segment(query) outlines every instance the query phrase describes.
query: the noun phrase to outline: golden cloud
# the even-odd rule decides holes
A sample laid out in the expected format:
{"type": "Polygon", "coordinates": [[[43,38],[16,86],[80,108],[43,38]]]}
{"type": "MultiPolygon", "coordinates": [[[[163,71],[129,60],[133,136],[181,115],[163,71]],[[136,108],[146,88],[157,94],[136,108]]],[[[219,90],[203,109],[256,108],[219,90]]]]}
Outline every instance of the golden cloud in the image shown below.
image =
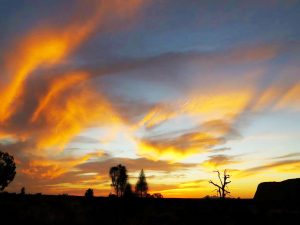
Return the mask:
{"type": "Polygon", "coordinates": [[[80,90],[74,95],[68,97],[62,104],[59,102],[53,102],[47,106],[47,108],[42,116],[44,124],[47,124],[47,131],[38,134],[38,147],[41,148],[56,146],[62,147],[71,140],[71,138],[82,131],[82,129],[94,126],[108,124],[121,123],[121,119],[114,111],[107,100],[93,91],[86,89],[80,90]]]}
{"type": "Polygon", "coordinates": [[[224,139],[215,137],[207,133],[199,132],[193,132],[185,134],[173,138],[157,139],[153,140],[149,139],[139,140],[138,143],[138,153],[144,157],[149,158],[153,160],[168,160],[173,162],[181,160],[191,155],[210,150],[214,146],[224,143],[224,139]]]}
{"type": "Polygon", "coordinates": [[[238,174],[239,177],[243,177],[250,176],[254,175],[258,173],[262,173],[267,170],[271,170],[279,172],[286,171],[292,172],[295,173],[299,173],[300,165],[300,160],[296,159],[295,160],[291,159],[287,160],[283,160],[255,167],[247,169],[238,174]]]}
{"type": "Polygon", "coordinates": [[[32,160],[29,163],[28,167],[21,169],[20,173],[27,175],[33,178],[42,179],[53,179],[58,177],[68,172],[76,166],[86,162],[87,161],[92,158],[98,158],[102,156],[103,156],[103,151],[98,151],[100,152],[90,153],[78,158],[66,158],[54,160],[44,159],[43,158],[32,160]]]}
{"type": "Polygon", "coordinates": [[[71,88],[75,85],[87,79],[88,75],[87,73],[83,72],[75,72],[66,75],[62,77],[60,75],[59,79],[54,81],[46,95],[41,97],[40,100],[39,104],[32,116],[30,120],[31,122],[35,122],[38,118],[41,113],[46,109],[47,105],[56,98],[60,98],[60,93],[67,90],[71,88]]]}
{"type": "MultiPolygon", "coordinates": [[[[15,135],[11,127],[11,123],[15,120],[14,116],[20,112],[24,106],[25,95],[31,91],[25,90],[27,81],[33,76],[34,72],[38,71],[42,77],[44,69],[49,69],[62,64],[73,51],[92,35],[94,31],[102,26],[106,23],[111,23],[117,17],[123,21],[130,21],[145,1],[136,0],[122,1],[118,0],[106,1],[97,1],[89,3],[95,6],[88,15],[73,19],[71,23],[55,28],[48,26],[40,27],[32,31],[19,41],[15,47],[11,49],[11,53],[5,54],[5,68],[3,68],[4,73],[0,85],[0,115],[1,133],[5,133],[5,135],[15,135]],[[111,11],[114,11],[114,16],[111,15],[111,11]]],[[[51,84],[49,90],[40,97],[37,108],[33,110],[27,130],[20,131],[17,135],[19,139],[36,138],[40,149],[56,146],[61,147],[69,141],[73,136],[77,134],[85,128],[103,121],[110,123],[120,122],[119,117],[106,99],[104,95],[94,90],[88,85],[83,88],[78,88],[77,92],[71,92],[70,90],[79,84],[86,80],[89,75],[86,71],[73,72],[62,75],[51,84]],[[69,95],[65,92],[70,91],[69,95]]],[[[81,15],[80,11],[77,15],[81,15]]]]}
{"type": "Polygon", "coordinates": [[[218,168],[219,169],[224,167],[222,166],[225,166],[239,162],[235,159],[235,157],[234,156],[222,155],[212,155],[214,156],[209,156],[209,159],[204,161],[201,165],[207,168],[214,169],[218,168]]]}

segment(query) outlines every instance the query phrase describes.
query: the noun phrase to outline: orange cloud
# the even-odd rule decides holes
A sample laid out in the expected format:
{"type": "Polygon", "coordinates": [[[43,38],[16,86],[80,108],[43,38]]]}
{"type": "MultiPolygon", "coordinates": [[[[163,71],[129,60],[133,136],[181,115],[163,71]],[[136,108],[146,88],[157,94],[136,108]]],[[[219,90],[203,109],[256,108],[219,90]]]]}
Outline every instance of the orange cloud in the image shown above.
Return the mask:
{"type": "Polygon", "coordinates": [[[108,124],[120,124],[122,120],[116,113],[109,103],[104,97],[87,88],[84,90],[78,90],[76,94],[71,96],[68,96],[63,103],[56,101],[49,103],[40,119],[42,119],[44,124],[47,124],[47,130],[38,134],[38,147],[41,148],[54,147],[52,146],[63,147],[74,136],[86,128],[93,126],[108,124]]]}
{"type": "Polygon", "coordinates": [[[262,173],[267,170],[274,170],[279,172],[286,171],[292,172],[295,173],[299,173],[300,165],[300,160],[298,159],[292,160],[294,159],[290,159],[288,160],[284,160],[271,163],[264,165],[251,168],[247,169],[243,171],[239,174],[238,173],[239,177],[243,177],[250,176],[254,175],[258,173],[262,173]]]}
{"type": "Polygon", "coordinates": [[[181,100],[177,102],[168,104],[163,104],[157,105],[147,114],[144,117],[138,124],[141,126],[143,125],[147,128],[152,128],[159,125],[164,122],[168,120],[172,119],[183,114],[193,116],[207,117],[208,119],[225,118],[232,119],[236,116],[240,114],[248,105],[252,99],[254,94],[252,90],[239,90],[241,91],[207,94],[205,95],[203,94],[188,96],[186,101],[181,100]]]}
{"type": "Polygon", "coordinates": [[[17,108],[18,99],[24,91],[24,84],[26,80],[31,74],[35,70],[40,67],[48,67],[61,62],[61,60],[65,58],[87,35],[90,29],[84,26],[82,27],[72,27],[64,29],[64,31],[47,30],[43,31],[38,30],[34,32],[27,37],[20,43],[18,49],[13,53],[19,57],[10,57],[8,60],[9,76],[11,77],[5,87],[0,93],[0,98],[4,101],[1,101],[0,118],[2,122],[8,120],[17,108]]]}
{"type": "Polygon", "coordinates": [[[298,110],[300,110],[300,83],[297,83],[291,87],[282,97],[277,103],[275,107],[278,109],[291,108],[298,110]]]}
{"type": "Polygon", "coordinates": [[[173,162],[181,160],[191,155],[206,151],[207,151],[214,146],[222,143],[225,141],[221,138],[218,138],[206,133],[198,132],[189,133],[173,138],[160,139],[152,140],[142,140],[138,141],[138,153],[144,157],[149,158],[153,160],[168,160],[173,162]]]}
{"type": "Polygon", "coordinates": [[[183,105],[183,110],[190,114],[199,115],[206,115],[210,117],[217,118],[229,117],[230,118],[234,117],[243,111],[249,103],[252,98],[253,94],[249,89],[249,91],[245,90],[246,91],[241,91],[211,94],[203,95],[192,97],[183,105]]]}
{"type": "Polygon", "coordinates": [[[137,140],[139,154],[145,157],[156,160],[161,159],[173,161],[177,161],[185,158],[191,155],[210,150],[213,147],[224,143],[227,136],[239,136],[232,125],[236,119],[249,105],[253,97],[253,90],[248,90],[225,93],[217,93],[209,95],[201,95],[194,97],[189,97],[187,101],[181,104],[179,103],[184,101],[179,101],[173,104],[165,104],[157,105],[138,123],[138,127],[144,126],[149,129],[158,126],[167,121],[183,115],[188,116],[199,126],[201,131],[161,140],[137,140]],[[202,121],[208,118],[208,122],[204,122],[202,121]]]}
{"type": "MultiPolygon", "coordinates": [[[[25,94],[30,91],[25,90],[26,83],[35,71],[39,71],[38,76],[42,76],[44,70],[54,67],[63,63],[72,52],[89,37],[95,31],[102,26],[111,24],[114,27],[115,20],[121,20],[122,24],[132,20],[138,10],[145,2],[140,0],[130,0],[125,2],[120,0],[104,1],[92,0],[89,6],[94,6],[88,15],[84,15],[79,11],[77,12],[78,18],[73,18],[71,23],[55,28],[49,26],[37,28],[21,39],[17,45],[12,49],[10,54],[5,55],[5,63],[4,74],[0,84],[0,123],[9,128],[15,116],[21,109],[24,105],[25,94]]],[[[87,79],[88,75],[85,71],[79,71],[66,74],[53,82],[49,90],[39,99],[39,103],[30,118],[31,123],[26,131],[20,131],[17,138],[36,138],[40,149],[55,146],[61,147],[65,144],[75,135],[85,128],[95,124],[120,121],[119,117],[103,95],[87,86],[69,95],[65,93],[78,83],[87,79]]],[[[4,135],[9,135],[10,129],[3,129],[4,135]]]]}
{"type": "Polygon", "coordinates": [[[297,82],[296,84],[290,85],[281,84],[281,83],[274,84],[269,87],[260,94],[257,98],[255,103],[252,108],[253,111],[278,110],[286,109],[288,110],[292,109],[297,110],[299,110],[300,106],[299,95],[300,97],[300,84],[297,82]]]}
{"type": "Polygon", "coordinates": [[[13,52],[6,57],[6,67],[5,71],[7,71],[6,77],[7,81],[3,83],[0,93],[0,97],[1,101],[0,106],[0,122],[4,122],[11,117],[14,112],[15,112],[20,101],[20,97],[24,91],[24,84],[26,80],[35,70],[55,65],[60,63],[75,49],[85,40],[87,39],[98,26],[105,23],[105,19],[111,17],[110,13],[113,9],[116,16],[123,18],[123,17],[127,16],[131,17],[141,5],[144,1],[136,0],[123,1],[117,0],[110,1],[94,1],[96,10],[89,15],[89,17],[80,21],[78,20],[61,28],[44,28],[35,30],[25,37],[12,52],[13,52]]]}
{"type": "Polygon", "coordinates": [[[58,177],[74,168],[75,166],[83,163],[87,161],[92,158],[97,157],[97,158],[102,156],[104,152],[100,152],[102,151],[94,153],[88,154],[78,158],[71,158],[55,160],[43,159],[36,159],[29,162],[29,166],[20,170],[20,173],[25,174],[31,177],[41,179],[53,179],[58,177]]]}
{"type": "Polygon", "coordinates": [[[225,57],[237,60],[240,63],[246,63],[258,61],[257,62],[267,61],[272,59],[276,57],[280,51],[280,49],[283,47],[279,44],[274,43],[270,44],[261,45],[253,46],[249,46],[242,48],[238,48],[230,53],[230,54],[225,57]]]}
{"type": "Polygon", "coordinates": [[[155,106],[138,122],[137,127],[138,128],[142,126],[144,126],[149,129],[154,128],[154,127],[159,125],[164,122],[177,116],[178,116],[178,112],[171,110],[171,106],[163,105],[164,104],[160,104],[155,106]]]}
{"type": "Polygon", "coordinates": [[[204,161],[201,165],[207,168],[213,169],[220,168],[226,165],[226,166],[232,164],[237,163],[237,162],[234,156],[220,155],[212,155],[214,156],[209,156],[209,159],[204,161]]]}
{"type": "Polygon", "coordinates": [[[68,89],[73,87],[76,84],[80,82],[85,80],[88,76],[88,74],[84,72],[73,72],[75,73],[68,74],[63,77],[59,77],[59,79],[54,81],[54,82],[51,86],[51,88],[45,96],[41,97],[39,104],[37,108],[33,114],[31,118],[31,122],[35,122],[38,118],[40,114],[47,106],[50,102],[51,101],[58,97],[60,93],[68,89]]]}

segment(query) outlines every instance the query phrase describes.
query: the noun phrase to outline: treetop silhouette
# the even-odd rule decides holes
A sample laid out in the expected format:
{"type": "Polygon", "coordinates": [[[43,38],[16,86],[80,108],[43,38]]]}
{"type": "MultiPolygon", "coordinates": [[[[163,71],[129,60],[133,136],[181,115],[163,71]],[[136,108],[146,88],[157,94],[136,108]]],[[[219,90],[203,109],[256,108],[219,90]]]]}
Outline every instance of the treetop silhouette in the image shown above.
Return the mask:
{"type": "Polygon", "coordinates": [[[143,169],[142,169],[139,175],[138,181],[137,181],[135,189],[136,193],[139,197],[146,197],[147,195],[148,190],[148,186],[145,175],[143,169]]]}
{"type": "Polygon", "coordinates": [[[111,186],[114,188],[116,193],[117,197],[121,197],[125,194],[124,193],[128,178],[127,171],[126,167],[120,164],[116,166],[110,168],[109,174],[111,178],[112,182],[111,186]]]}
{"type": "Polygon", "coordinates": [[[0,151],[0,191],[3,191],[8,185],[8,184],[12,182],[16,174],[16,166],[14,161],[14,157],[6,153],[0,151]]]}
{"type": "Polygon", "coordinates": [[[93,189],[90,188],[86,190],[85,195],[86,198],[90,198],[89,199],[94,197],[94,194],[93,189]]]}

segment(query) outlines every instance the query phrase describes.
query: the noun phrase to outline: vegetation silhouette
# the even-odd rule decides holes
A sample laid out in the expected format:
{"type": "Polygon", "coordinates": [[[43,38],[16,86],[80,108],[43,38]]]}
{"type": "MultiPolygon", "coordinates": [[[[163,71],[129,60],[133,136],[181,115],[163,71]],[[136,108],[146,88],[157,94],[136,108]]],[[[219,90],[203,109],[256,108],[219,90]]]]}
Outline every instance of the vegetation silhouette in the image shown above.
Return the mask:
{"type": "Polygon", "coordinates": [[[160,193],[154,193],[152,194],[153,198],[163,198],[163,195],[160,193]]]}
{"type": "Polygon", "coordinates": [[[148,190],[148,186],[144,172],[144,170],[142,169],[139,175],[139,176],[138,180],[136,184],[135,191],[138,197],[146,197],[147,195],[148,190]]]}
{"type": "Polygon", "coordinates": [[[86,190],[85,195],[86,198],[90,199],[94,197],[94,194],[93,189],[90,188],[86,190]]]}
{"type": "Polygon", "coordinates": [[[20,193],[20,195],[25,195],[25,187],[22,187],[20,193]]]}
{"type": "Polygon", "coordinates": [[[94,224],[111,225],[115,224],[124,225],[171,225],[194,224],[217,225],[221,224],[228,225],[241,225],[268,224],[281,225],[296,224],[300,217],[300,206],[299,201],[258,201],[251,199],[229,199],[225,201],[221,201],[214,199],[175,199],[127,198],[94,198],[90,201],[82,196],[67,196],[57,195],[53,196],[49,195],[27,195],[23,197],[15,194],[0,194],[0,204],[1,224],[22,224],[27,221],[34,225],[69,224],[77,225],[94,224]]]}
{"type": "Polygon", "coordinates": [[[117,197],[123,197],[128,178],[127,171],[126,167],[120,164],[116,166],[110,168],[109,174],[111,178],[112,183],[111,185],[115,190],[117,197]]]}
{"type": "Polygon", "coordinates": [[[220,184],[217,184],[211,180],[208,182],[218,188],[215,190],[217,191],[219,196],[221,199],[225,199],[227,194],[231,194],[230,193],[228,190],[228,184],[232,182],[228,180],[230,177],[231,176],[227,174],[227,170],[225,169],[223,173],[222,178],[219,170],[213,171],[216,172],[218,174],[218,178],[220,182],[220,184]]]}
{"type": "MultiPolygon", "coordinates": [[[[212,198],[194,199],[163,199],[151,200],[155,198],[164,198],[160,193],[149,194],[145,173],[141,170],[136,186],[137,191],[133,193],[132,186],[128,181],[127,168],[120,164],[110,169],[110,174],[115,191],[118,195],[110,194],[110,198],[94,198],[94,190],[90,188],[86,190],[85,197],[79,196],[68,196],[67,194],[59,195],[25,194],[25,187],[21,188],[21,194],[1,192],[0,197],[0,205],[1,223],[6,224],[21,224],[27,221],[31,224],[94,224],[128,224],[133,225],[137,224],[152,225],[152,224],[161,225],[193,224],[198,220],[201,215],[201,224],[227,224],[238,225],[243,224],[247,225],[258,224],[295,224],[295,221],[299,221],[300,215],[300,208],[299,199],[293,198],[286,199],[286,197],[296,196],[300,186],[300,179],[293,179],[281,182],[271,182],[259,184],[257,199],[229,199],[226,201],[219,201],[212,198]],[[283,198],[275,199],[258,198],[271,190],[272,192],[267,197],[284,191],[283,198]],[[133,198],[137,192],[139,196],[145,197],[145,199],[133,198]],[[123,196],[123,200],[117,197],[123,196]]],[[[220,198],[225,198],[228,193],[229,176],[226,170],[222,174],[216,170],[220,184],[210,181],[208,182],[216,187],[220,198]]],[[[3,166],[4,161],[0,164],[3,166]]]]}
{"type": "Polygon", "coordinates": [[[16,166],[14,161],[14,157],[8,154],[1,151],[0,152],[0,191],[3,191],[13,180],[16,174],[16,166]]]}
{"type": "Polygon", "coordinates": [[[135,195],[133,191],[132,192],[132,187],[130,183],[127,183],[125,188],[124,195],[125,198],[131,198],[135,197],[135,195]]]}

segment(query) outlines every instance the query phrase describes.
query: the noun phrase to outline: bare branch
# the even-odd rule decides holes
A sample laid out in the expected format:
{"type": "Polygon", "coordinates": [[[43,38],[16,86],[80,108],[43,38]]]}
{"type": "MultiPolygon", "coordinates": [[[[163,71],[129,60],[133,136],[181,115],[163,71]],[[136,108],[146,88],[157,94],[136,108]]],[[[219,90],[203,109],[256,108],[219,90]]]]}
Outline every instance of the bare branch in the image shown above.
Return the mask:
{"type": "Polygon", "coordinates": [[[217,170],[213,172],[217,172],[218,173],[218,177],[222,186],[223,186],[222,180],[220,174],[221,173],[217,170]]]}
{"type": "Polygon", "coordinates": [[[219,188],[220,189],[222,189],[222,187],[210,180],[209,183],[219,188]]]}
{"type": "Polygon", "coordinates": [[[221,179],[221,175],[219,171],[220,170],[212,171],[215,172],[219,175],[218,176],[220,183],[220,185],[216,183],[215,183],[211,180],[209,180],[209,183],[213,185],[219,189],[216,189],[216,190],[221,198],[225,198],[227,194],[230,194],[230,190],[229,192],[228,187],[227,185],[232,182],[228,180],[230,177],[229,173],[228,175],[226,168],[223,173],[223,175],[221,179]],[[223,181],[222,179],[223,177],[223,181]]]}

